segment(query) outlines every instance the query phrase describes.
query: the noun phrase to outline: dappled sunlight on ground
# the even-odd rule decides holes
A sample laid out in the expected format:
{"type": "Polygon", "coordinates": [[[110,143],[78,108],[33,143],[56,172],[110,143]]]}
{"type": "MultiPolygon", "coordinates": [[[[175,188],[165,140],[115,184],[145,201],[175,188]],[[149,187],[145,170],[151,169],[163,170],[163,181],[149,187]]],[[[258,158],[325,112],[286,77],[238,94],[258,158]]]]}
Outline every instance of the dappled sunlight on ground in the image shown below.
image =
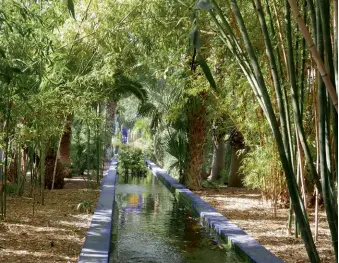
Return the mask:
{"type": "Polygon", "coordinates": [[[33,199],[17,197],[13,195],[8,198],[8,216],[6,221],[0,223],[0,262],[20,262],[35,263],[39,262],[43,263],[54,262],[77,262],[82,246],[92,218],[92,213],[80,213],[77,209],[77,205],[82,202],[91,202],[93,206],[90,211],[94,210],[100,191],[89,189],[80,189],[87,184],[79,180],[71,181],[71,185],[66,185],[66,189],[59,190],[45,191],[45,205],[41,206],[38,192],[36,198],[35,216],[32,215],[33,207],[33,199]]]}
{"type": "MultiPolygon", "coordinates": [[[[300,238],[296,239],[293,235],[288,235],[287,231],[288,209],[278,209],[275,218],[273,207],[269,202],[262,200],[260,192],[253,190],[238,188],[226,187],[211,189],[205,189],[201,191],[195,191],[202,199],[216,208],[221,213],[232,222],[236,224],[268,249],[285,261],[291,263],[304,263],[309,262],[302,240],[300,238]]],[[[318,248],[322,262],[335,262],[334,253],[332,249],[331,242],[330,233],[326,219],[325,212],[322,210],[319,215],[319,233],[318,240],[316,244],[318,248]]],[[[311,223],[311,229],[314,230],[314,211],[309,209],[309,215],[311,223]]]]}

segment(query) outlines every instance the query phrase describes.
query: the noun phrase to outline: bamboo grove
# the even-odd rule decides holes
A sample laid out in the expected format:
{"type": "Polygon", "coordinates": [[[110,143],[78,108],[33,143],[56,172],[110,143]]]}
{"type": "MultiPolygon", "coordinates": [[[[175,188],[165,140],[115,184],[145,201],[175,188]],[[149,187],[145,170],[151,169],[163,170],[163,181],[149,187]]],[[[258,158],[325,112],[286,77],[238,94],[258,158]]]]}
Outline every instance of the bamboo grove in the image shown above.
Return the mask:
{"type": "Polygon", "coordinates": [[[336,34],[337,26],[333,21],[338,16],[336,2],[331,6],[329,1],[276,1],[263,3],[259,0],[253,0],[253,8],[257,14],[258,19],[265,45],[267,60],[265,65],[260,65],[258,58],[238,3],[234,0],[230,0],[223,10],[215,0],[198,2],[195,8],[208,11],[225,45],[236,58],[239,65],[247,78],[256,97],[269,123],[275,138],[291,201],[295,216],[311,262],[316,262],[320,261],[313,239],[305,207],[305,192],[303,201],[301,191],[305,191],[303,184],[304,172],[308,173],[317,190],[324,200],[327,217],[332,237],[333,247],[337,257],[338,237],[337,192],[335,184],[337,177],[337,149],[338,145],[337,136],[338,131],[337,122],[337,96],[335,88],[337,71],[337,63],[333,63],[333,54],[337,48],[336,43],[336,34]],[[311,111],[313,122],[316,128],[315,141],[317,152],[312,155],[303,120],[308,115],[311,111]],[[310,93],[312,88],[317,96],[313,100],[313,105],[308,105],[309,109],[304,106],[305,94],[310,93]],[[270,70],[270,76],[265,77],[262,73],[267,66],[270,70]],[[291,17],[291,8],[297,20],[297,24],[291,17]],[[270,86],[273,86],[275,92],[270,94],[270,86]],[[299,30],[292,30],[292,23],[294,28],[299,30]],[[305,161],[307,166],[303,167],[305,161]],[[310,52],[306,51],[307,46],[310,52]]]}
{"type": "Polygon", "coordinates": [[[14,184],[16,194],[24,195],[27,171],[30,176],[29,195],[43,203],[44,190],[62,187],[63,178],[72,174],[89,176],[88,182],[100,181],[104,157],[112,154],[112,149],[120,145],[122,127],[131,129],[130,142],[142,148],[146,154],[193,190],[200,189],[205,179],[260,189],[264,198],[272,200],[275,209],[279,206],[289,205],[288,233],[302,236],[310,262],[321,262],[315,243],[318,231],[316,218],[316,230],[310,227],[309,209],[321,210],[319,202],[323,201],[336,258],[338,254],[338,211],[337,204],[338,144],[337,91],[338,61],[338,0],[254,0],[248,1],[226,0],[173,1],[159,0],[128,1],[70,0],[64,1],[0,0],[0,155],[2,179],[1,206],[2,219],[6,217],[7,192],[14,184]]]}

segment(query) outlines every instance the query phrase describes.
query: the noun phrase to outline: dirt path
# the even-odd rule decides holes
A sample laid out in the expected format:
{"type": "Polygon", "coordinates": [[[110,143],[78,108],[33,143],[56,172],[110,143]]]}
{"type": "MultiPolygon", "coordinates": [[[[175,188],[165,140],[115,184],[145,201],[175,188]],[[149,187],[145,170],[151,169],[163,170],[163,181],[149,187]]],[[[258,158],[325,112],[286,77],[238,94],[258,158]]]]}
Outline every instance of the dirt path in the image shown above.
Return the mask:
{"type": "Polygon", "coordinates": [[[45,206],[41,205],[37,197],[35,216],[32,215],[32,208],[33,200],[29,198],[21,198],[13,195],[8,198],[8,219],[4,222],[0,222],[0,262],[10,263],[21,262],[29,263],[68,262],[77,262],[92,216],[92,212],[95,207],[100,191],[91,189],[86,189],[87,185],[80,177],[66,182],[65,189],[57,190],[45,191],[45,206]],[[77,207],[80,202],[90,202],[92,206],[90,214],[78,212],[77,207]]]}
{"type": "MultiPolygon", "coordinates": [[[[286,262],[291,263],[304,263],[309,262],[302,240],[300,238],[296,239],[293,235],[287,235],[287,227],[288,213],[287,209],[278,209],[276,218],[270,204],[263,202],[259,192],[251,190],[239,188],[223,187],[225,188],[209,189],[194,192],[208,203],[215,207],[221,213],[234,223],[244,230],[253,237],[260,243],[276,255],[281,258],[286,262]]],[[[324,211],[320,211],[319,236],[317,243],[316,243],[322,262],[335,262],[335,259],[331,244],[330,232],[328,228],[324,211]]],[[[311,219],[311,229],[314,230],[314,211],[310,211],[309,215],[311,219]]]]}

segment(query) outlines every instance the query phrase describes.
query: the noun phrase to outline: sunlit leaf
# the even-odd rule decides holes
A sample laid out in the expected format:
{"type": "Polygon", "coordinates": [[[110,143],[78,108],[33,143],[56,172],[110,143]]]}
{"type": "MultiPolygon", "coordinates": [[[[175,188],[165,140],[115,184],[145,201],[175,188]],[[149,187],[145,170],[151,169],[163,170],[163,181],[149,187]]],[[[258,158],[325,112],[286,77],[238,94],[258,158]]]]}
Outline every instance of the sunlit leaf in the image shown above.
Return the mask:
{"type": "Polygon", "coordinates": [[[75,12],[73,0],[67,0],[67,3],[68,9],[73,18],[75,19],[75,12]]]}
{"type": "Polygon", "coordinates": [[[206,77],[210,84],[212,89],[216,90],[217,89],[215,81],[209,67],[203,57],[199,54],[198,54],[197,58],[198,62],[202,69],[206,77]]]}
{"type": "Polygon", "coordinates": [[[192,44],[196,49],[200,49],[201,46],[199,34],[199,31],[196,25],[192,31],[191,31],[190,35],[190,39],[192,44]]]}

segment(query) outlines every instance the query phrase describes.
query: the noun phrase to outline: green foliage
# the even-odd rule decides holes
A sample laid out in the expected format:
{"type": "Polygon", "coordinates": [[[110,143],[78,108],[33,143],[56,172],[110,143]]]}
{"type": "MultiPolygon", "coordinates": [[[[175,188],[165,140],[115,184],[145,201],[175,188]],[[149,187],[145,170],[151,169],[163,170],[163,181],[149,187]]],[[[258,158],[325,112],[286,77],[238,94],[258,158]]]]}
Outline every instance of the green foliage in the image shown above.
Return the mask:
{"type": "Polygon", "coordinates": [[[78,204],[76,209],[81,213],[88,213],[86,214],[92,213],[94,208],[94,204],[92,202],[88,201],[84,201],[78,204]]]}
{"type": "MultiPolygon", "coordinates": [[[[102,144],[105,130],[101,129],[98,131],[97,124],[103,120],[97,119],[92,119],[90,126],[85,125],[84,121],[80,119],[75,119],[73,122],[73,128],[71,144],[71,158],[72,166],[71,164],[72,175],[77,176],[84,174],[85,170],[89,169],[92,170],[97,170],[98,163],[102,163],[103,156],[98,154],[97,143],[102,144]],[[88,128],[91,132],[91,136],[88,142],[88,128]],[[88,159],[89,161],[90,167],[88,167],[88,159]]],[[[103,151],[102,147],[98,150],[104,152],[103,151]]]]}
{"type": "Polygon", "coordinates": [[[14,183],[10,183],[12,184],[6,184],[5,189],[5,190],[7,194],[12,194],[17,193],[18,189],[19,186],[16,184],[14,183]]]}
{"type": "Polygon", "coordinates": [[[244,178],[244,183],[247,187],[260,189],[264,189],[265,185],[265,180],[269,180],[273,175],[271,175],[273,162],[272,164],[273,157],[272,150],[267,147],[263,147],[257,146],[252,148],[250,152],[246,154],[241,167],[242,172],[247,175],[244,178]]]}
{"type": "Polygon", "coordinates": [[[118,169],[119,174],[124,175],[122,174],[127,175],[131,174],[133,176],[145,176],[147,171],[145,164],[145,156],[142,151],[141,149],[135,148],[129,145],[124,144],[119,148],[118,169]]]}
{"type": "Polygon", "coordinates": [[[75,13],[73,0],[67,0],[67,3],[68,9],[73,18],[75,19],[75,13]]]}

